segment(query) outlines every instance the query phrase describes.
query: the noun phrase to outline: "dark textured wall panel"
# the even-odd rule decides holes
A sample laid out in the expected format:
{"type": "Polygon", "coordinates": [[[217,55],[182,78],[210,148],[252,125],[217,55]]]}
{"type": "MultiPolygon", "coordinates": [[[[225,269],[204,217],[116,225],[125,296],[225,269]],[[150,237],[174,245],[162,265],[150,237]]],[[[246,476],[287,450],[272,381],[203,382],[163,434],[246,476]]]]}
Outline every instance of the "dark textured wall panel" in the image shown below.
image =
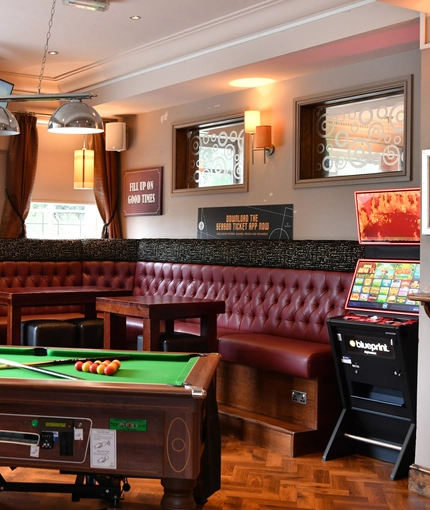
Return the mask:
{"type": "Polygon", "coordinates": [[[140,239],[138,253],[138,260],[165,262],[174,262],[208,264],[268,267],[277,267],[303,269],[319,269],[323,270],[353,272],[357,258],[364,257],[364,247],[359,245],[357,241],[314,241],[310,240],[298,241],[281,240],[277,241],[269,240],[237,240],[158,239],[140,239]]]}
{"type": "Polygon", "coordinates": [[[82,260],[93,260],[130,261],[137,261],[137,256],[139,243],[139,239],[86,239],[81,241],[83,246],[82,253],[82,260]]]}
{"type": "Polygon", "coordinates": [[[82,244],[81,240],[51,240],[29,239],[0,239],[0,261],[42,261],[46,260],[51,261],[65,261],[76,260],[80,261],[82,258],[82,244]]]}
{"type": "Polygon", "coordinates": [[[364,248],[355,241],[340,241],[308,240],[300,241],[278,240],[209,240],[187,239],[123,239],[49,240],[27,239],[0,239],[0,261],[37,261],[104,260],[133,262],[139,260],[159,262],[171,262],[259,267],[272,267],[353,272],[357,258],[364,258],[364,248]]]}

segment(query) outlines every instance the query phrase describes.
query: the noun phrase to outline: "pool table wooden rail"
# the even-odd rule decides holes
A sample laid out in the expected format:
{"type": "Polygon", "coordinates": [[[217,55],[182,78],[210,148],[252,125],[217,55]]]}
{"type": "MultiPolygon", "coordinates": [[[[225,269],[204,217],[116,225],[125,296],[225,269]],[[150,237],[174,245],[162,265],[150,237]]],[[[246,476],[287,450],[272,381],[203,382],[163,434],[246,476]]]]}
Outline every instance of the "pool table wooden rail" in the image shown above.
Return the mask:
{"type": "MultiPolygon", "coordinates": [[[[115,376],[103,376],[104,380],[99,379],[78,379],[83,373],[76,371],[77,381],[49,377],[45,379],[24,379],[19,377],[19,369],[11,367],[0,370],[0,403],[13,398],[21,386],[25,392],[30,383],[34,392],[60,392],[60,399],[62,392],[71,393],[85,389],[85,395],[87,391],[98,395],[102,398],[107,394],[120,390],[122,395],[139,395],[143,393],[156,396],[174,394],[178,397],[185,397],[204,398],[211,382],[215,375],[221,356],[216,353],[199,354],[193,369],[187,376],[182,386],[159,384],[154,384],[142,382],[115,382],[115,376]],[[1,378],[2,370],[15,370],[17,377],[1,378]]],[[[48,365],[49,370],[60,372],[63,365],[52,366],[48,365]]],[[[3,356],[7,360],[7,353],[3,356]]],[[[27,349],[23,346],[22,350],[27,349]]]]}

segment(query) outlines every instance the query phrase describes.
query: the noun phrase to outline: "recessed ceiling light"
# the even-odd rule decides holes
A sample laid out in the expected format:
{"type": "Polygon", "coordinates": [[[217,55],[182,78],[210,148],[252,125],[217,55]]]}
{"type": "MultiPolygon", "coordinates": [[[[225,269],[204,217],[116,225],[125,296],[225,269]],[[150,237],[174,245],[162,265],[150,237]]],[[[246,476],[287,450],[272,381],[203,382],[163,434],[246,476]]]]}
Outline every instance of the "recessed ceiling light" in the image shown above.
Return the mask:
{"type": "Polygon", "coordinates": [[[258,77],[249,77],[251,78],[247,78],[237,79],[229,82],[229,85],[235,87],[250,88],[267,85],[275,82],[275,80],[274,79],[258,77]]]}
{"type": "Polygon", "coordinates": [[[60,52],[54,50],[50,50],[47,52],[51,55],[56,55],[60,52]]]}
{"type": "Polygon", "coordinates": [[[135,15],[133,16],[131,16],[130,19],[133,20],[137,20],[141,19],[141,16],[135,15]]]}

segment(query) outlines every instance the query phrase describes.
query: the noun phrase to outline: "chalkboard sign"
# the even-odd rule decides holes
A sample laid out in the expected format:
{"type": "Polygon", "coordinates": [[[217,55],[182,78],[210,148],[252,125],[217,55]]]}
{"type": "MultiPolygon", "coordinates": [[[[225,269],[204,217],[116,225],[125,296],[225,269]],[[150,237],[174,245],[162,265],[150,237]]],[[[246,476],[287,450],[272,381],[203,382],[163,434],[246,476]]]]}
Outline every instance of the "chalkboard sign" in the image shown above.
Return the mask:
{"type": "Polygon", "coordinates": [[[284,239],[293,240],[293,204],[283,205],[239,206],[208,208],[199,208],[198,215],[197,238],[202,239],[270,239],[275,240],[284,239]]]}

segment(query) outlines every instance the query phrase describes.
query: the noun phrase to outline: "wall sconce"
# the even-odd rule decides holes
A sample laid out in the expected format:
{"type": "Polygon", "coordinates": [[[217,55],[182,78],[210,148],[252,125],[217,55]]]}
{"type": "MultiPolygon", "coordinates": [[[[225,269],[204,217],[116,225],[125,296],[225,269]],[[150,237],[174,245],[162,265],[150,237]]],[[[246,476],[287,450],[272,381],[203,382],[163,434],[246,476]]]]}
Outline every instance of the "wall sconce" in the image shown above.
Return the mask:
{"type": "Polygon", "coordinates": [[[94,151],[86,149],[86,136],[84,136],[84,142],[82,150],[78,150],[74,151],[74,189],[92,189],[94,184],[94,151]]]}
{"type": "Polygon", "coordinates": [[[271,134],[271,126],[267,125],[260,125],[260,111],[248,110],[244,112],[244,120],[245,132],[251,135],[252,160],[252,164],[254,164],[254,151],[264,151],[264,164],[266,164],[266,155],[270,156],[273,154],[275,149],[272,143],[271,134]]]}
{"type": "Polygon", "coordinates": [[[261,125],[256,127],[256,130],[254,138],[253,152],[264,150],[264,165],[266,162],[266,155],[271,156],[274,152],[275,149],[272,143],[271,126],[267,125],[261,125]]]}

